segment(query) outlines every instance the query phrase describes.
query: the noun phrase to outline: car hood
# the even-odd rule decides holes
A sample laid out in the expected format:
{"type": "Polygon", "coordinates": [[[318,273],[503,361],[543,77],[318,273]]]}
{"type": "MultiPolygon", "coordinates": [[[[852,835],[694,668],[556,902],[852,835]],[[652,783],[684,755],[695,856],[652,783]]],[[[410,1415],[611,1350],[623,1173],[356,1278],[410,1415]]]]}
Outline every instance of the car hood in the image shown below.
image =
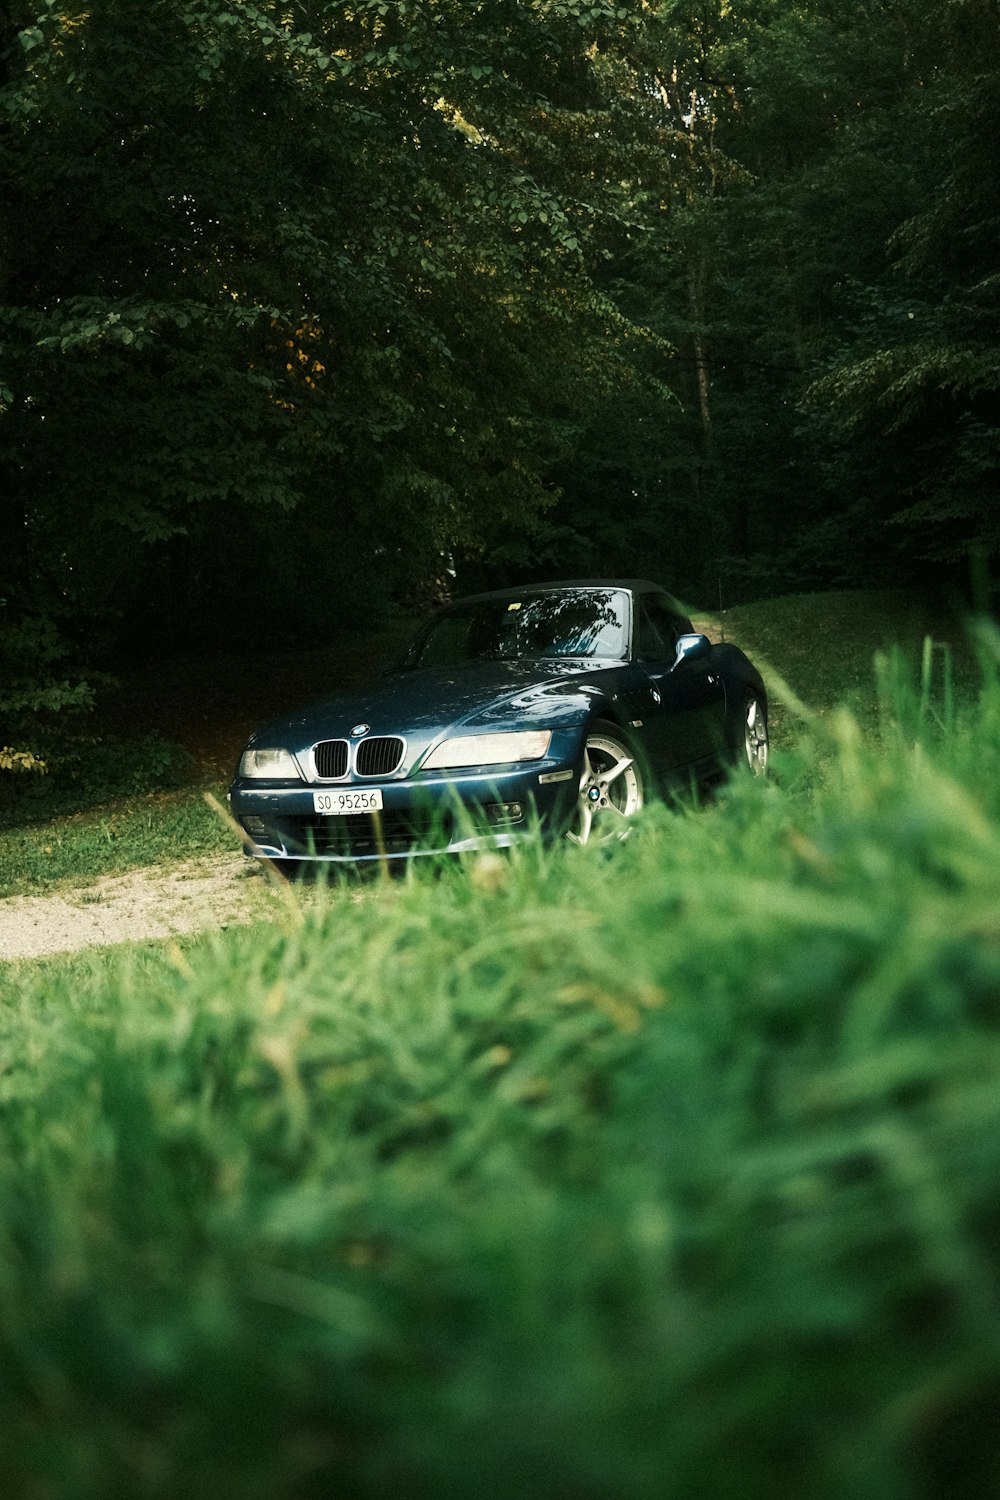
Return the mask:
{"type": "Polygon", "coordinates": [[[453,668],[432,668],[392,672],[363,687],[317,699],[292,714],[269,723],[251,736],[249,743],[300,750],[322,739],[346,738],[363,723],[373,735],[403,735],[416,746],[431,743],[447,731],[539,725],[556,728],[584,721],[594,696],[601,694],[600,680],[621,663],[535,661],[477,662],[453,668]]]}

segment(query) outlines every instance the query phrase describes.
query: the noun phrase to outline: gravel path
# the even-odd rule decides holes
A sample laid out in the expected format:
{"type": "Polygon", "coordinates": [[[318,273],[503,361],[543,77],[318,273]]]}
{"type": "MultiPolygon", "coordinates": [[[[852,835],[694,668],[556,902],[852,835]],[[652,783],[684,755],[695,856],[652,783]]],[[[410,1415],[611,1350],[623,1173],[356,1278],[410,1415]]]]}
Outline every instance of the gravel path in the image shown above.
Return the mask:
{"type": "Polygon", "coordinates": [[[17,896],[0,900],[0,960],[38,957],[90,947],[169,937],[210,928],[245,924],[273,909],[275,898],[257,869],[237,853],[186,862],[178,866],[145,868],[123,875],[105,878],[87,887],[43,895],[17,896]]]}

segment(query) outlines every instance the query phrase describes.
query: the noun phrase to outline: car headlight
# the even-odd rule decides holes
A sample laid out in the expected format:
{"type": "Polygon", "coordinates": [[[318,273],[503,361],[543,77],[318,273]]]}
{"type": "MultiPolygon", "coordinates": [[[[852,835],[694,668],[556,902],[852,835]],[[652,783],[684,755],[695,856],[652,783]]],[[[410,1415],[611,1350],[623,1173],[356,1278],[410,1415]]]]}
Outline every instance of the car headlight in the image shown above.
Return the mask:
{"type": "Polygon", "coordinates": [[[297,765],[291,753],[286,750],[278,748],[255,748],[245,750],[240,762],[239,773],[242,777],[280,780],[291,779],[300,780],[301,776],[297,765]]]}
{"type": "Polygon", "coordinates": [[[504,764],[541,759],[547,753],[551,739],[551,730],[491,733],[462,736],[447,739],[433,750],[423,765],[423,769],[439,769],[504,764]]]}

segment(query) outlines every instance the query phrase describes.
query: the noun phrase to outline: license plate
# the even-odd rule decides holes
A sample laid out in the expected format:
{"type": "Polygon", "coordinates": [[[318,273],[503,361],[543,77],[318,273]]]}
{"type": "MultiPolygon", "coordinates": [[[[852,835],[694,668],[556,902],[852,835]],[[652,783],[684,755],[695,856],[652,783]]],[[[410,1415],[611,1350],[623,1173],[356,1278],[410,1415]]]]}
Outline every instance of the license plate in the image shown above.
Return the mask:
{"type": "Polygon", "coordinates": [[[330,816],[366,813],[383,810],[383,797],[382,790],[378,788],[369,789],[342,789],[314,792],[314,811],[318,814],[330,816]]]}

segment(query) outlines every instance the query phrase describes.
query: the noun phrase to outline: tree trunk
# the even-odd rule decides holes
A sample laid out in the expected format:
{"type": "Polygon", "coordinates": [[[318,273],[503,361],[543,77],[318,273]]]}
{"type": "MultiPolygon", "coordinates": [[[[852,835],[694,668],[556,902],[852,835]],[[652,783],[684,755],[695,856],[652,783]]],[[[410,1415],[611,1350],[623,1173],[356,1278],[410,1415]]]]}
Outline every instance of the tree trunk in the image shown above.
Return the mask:
{"type": "Polygon", "coordinates": [[[711,388],[707,353],[704,339],[706,262],[705,251],[699,251],[695,260],[689,267],[688,278],[689,312],[693,333],[693,346],[699,408],[702,429],[703,455],[706,463],[710,463],[713,455],[713,438],[710,394],[711,388]]]}

